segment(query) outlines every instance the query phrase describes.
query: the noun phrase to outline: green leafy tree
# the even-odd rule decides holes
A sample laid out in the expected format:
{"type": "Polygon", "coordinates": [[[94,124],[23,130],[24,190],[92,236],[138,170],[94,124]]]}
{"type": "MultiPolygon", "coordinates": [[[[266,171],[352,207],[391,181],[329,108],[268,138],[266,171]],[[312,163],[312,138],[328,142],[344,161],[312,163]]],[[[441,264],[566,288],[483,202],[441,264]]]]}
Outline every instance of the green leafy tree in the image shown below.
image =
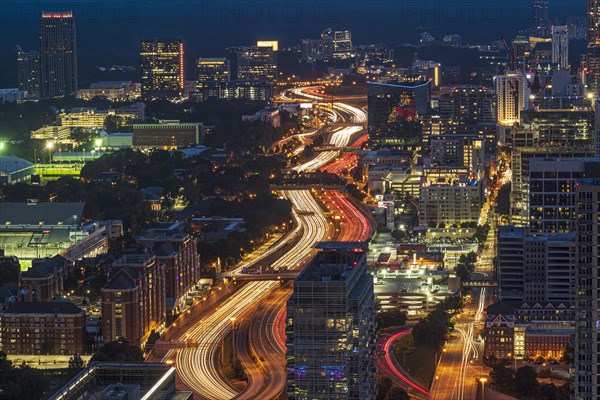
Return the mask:
{"type": "Polygon", "coordinates": [[[495,385],[504,390],[512,390],[514,381],[513,371],[502,364],[498,363],[493,368],[490,373],[490,376],[493,381],[495,385]]]}
{"type": "Polygon", "coordinates": [[[89,362],[98,361],[133,362],[143,362],[144,359],[142,351],[136,346],[130,346],[128,340],[122,339],[115,341],[109,342],[102,346],[98,352],[94,354],[89,362]]]}
{"type": "Polygon", "coordinates": [[[20,265],[18,263],[14,263],[9,261],[0,262],[0,286],[10,282],[15,282],[16,284],[19,280],[20,265]]]}
{"type": "Polygon", "coordinates": [[[384,375],[380,375],[377,380],[377,384],[376,386],[377,390],[377,394],[375,400],[384,400],[386,396],[389,391],[393,386],[393,382],[392,381],[388,376],[384,375]]]}
{"type": "Polygon", "coordinates": [[[384,400],[410,400],[409,396],[405,390],[397,386],[393,386],[387,393],[384,400]]]}
{"type": "Polygon", "coordinates": [[[74,354],[69,360],[68,364],[70,369],[82,369],[85,367],[85,363],[79,354],[74,354]]]}
{"type": "Polygon", "coordinates": [[[515,374],[514,381],[515,391],[521,395],[526,397],[531,396],[536,392],[538,384],[537,379],[537,374],[534,368],[528,366],[524,366],[517,369],[515,374]]]}

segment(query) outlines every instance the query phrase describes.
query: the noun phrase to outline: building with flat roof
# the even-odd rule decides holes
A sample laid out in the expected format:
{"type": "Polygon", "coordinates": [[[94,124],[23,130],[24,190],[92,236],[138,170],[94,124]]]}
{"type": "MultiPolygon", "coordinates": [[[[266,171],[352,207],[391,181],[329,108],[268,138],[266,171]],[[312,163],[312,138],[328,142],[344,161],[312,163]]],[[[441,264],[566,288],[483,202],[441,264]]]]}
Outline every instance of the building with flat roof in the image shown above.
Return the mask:
{"type": "Polygon", "coordinates": [[[13,184],[19,182],[26,182],[31,180],[31,176],[35,173],[35,168],[34,164],[22,158],[11,156],[0,156],[0,185],[5,184],[13,184]]]}
{"type": "Polygon", "coordinates": [[[141,81],[141,95],[144,100],[161,99],[174,99],[183,96],[185,82],[184,71],[184,45],[182,39],[142,39],[140,47],[141,81]]]}
{"type": "Polygon", "coordinates": [[[498,232],[498,272],[499,298],[503,300],[528,301],[552,301],[573,302],[575,294],[575,238],[572,233],[558,234],[549,236],[533,233],[530,229],[511,226],[501,226],[498,232]]]}
{"type": "Polygon", "coordinates": [[[62,354],[83,354],[85,349],[85,312],[71,302],[65,301],[53,301],[37,302],[15,302],[4,312],[0,313],[0,350],[10,354],[62,354]]]}
{"type": "Polygon", "coordinates": [[[431,227],[443,227],[472,222],[478,222],[482,203],[482,190],[477,180],[466,180],[462,179],[454,182],[435,182],[424,177],[424,182],[421,183],[419,198],[419,224],[424,226],[428,225],[431,227]]]}
{"type": "Polygon", "coordinates": [[[577,261],[576,274],[576,310],[575,365],[575,395],[577,399],[588,400],[598,399],[600,392],[600,314],[599,310],[600,298],[600,255],[598,250],[600,246],[600,179],[583,179],[576,182],[575,194],[576,204],[575,224],[577,261]]]}
{"type": "Polygon", "coordinates": [[[149,400],[193,400],[193,393],[176,391],[176,366],[159,363],[125,363],[93,362],[68,382],[56,392],[50,396],[48,400],[78,400],[86,398],[106,399],[149,400]]]}
{"type": "Polygon", "coordinates": [[[288,379],[287,394],[290,399],[373,399],[376,393],[374,356],[375,344],[375,303],[373,289],[373,279],[366,269],[366,243],[325,242],[316,246],[320,251],[294,281],[294,292],[287,304],[287,365],[288,379]]]}
{"type": "Polygon", "coordinates": [[[176,149],[182,147],[188,147],[197,145],[203,143],[203,134],[202,123],[194,122],[181,122],[177,120],[162,120],[158,123],[138,124],[133,124],[133,146],[137,148],[155,148],[176,149]]]}
{"type": "Polygon", "coordinates": [[[106,251],[108,247],[108,242],[105,226],[92,226],[85,229],[81,227],[81,217],[85,203],[49,202],[32,202],[26,203],[0,202],[0,248],[4,250],[5,254],[18,257],[23,268],[29,266],[32,260],[60,255],[72,261],[88,256],[93,256],[106,251]]]}

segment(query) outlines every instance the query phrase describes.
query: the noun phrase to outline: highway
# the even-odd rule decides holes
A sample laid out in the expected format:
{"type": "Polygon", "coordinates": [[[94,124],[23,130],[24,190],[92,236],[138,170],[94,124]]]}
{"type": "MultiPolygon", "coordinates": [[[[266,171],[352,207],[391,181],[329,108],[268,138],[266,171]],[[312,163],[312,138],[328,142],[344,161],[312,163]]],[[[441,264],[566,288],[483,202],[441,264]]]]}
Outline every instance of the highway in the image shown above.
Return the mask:
{"type": "MultiPolygon", "coordinates": [[[[296,172],[313,172],[321,168],[335,159],[339,155],[340,151],[336,149],[331,151],[322,151],[317,154],[317,156],[310,160],[293,168],[296,172]]],[[[363,130],[362,126],[351,126],[347,127],[338,128],[331,136],[329,144],[337,148],[346,147],[349,143],[353,135],[363,130]]]]}
{"type": "MultiPolygon", "coordinates": [[[[250,343],[250,347],[243,356],[243,363],[249,376],[248,386],[236,399],[274,399],[285,389],[286,379],[285,356],[284,350],[285,346],[284,320],[285,316],[285,304],[291,293],[278,290],[269,299],[261,301],[257,311],[252,317],[252,321],[247,323],[246,329],[250,330],[248,336],[250,343]],[[264,378],[258,377],[256,364],[260,364],[260,368],[264,373],[264,378]],[[260,355],[257,360],[252,360],[252,355],[260,355]],[[262,389],[256,390],[263,385],[262,389]]],[[[364,241],[368,239],[373,231],[368,219],[345,195],[338,191],[325,190],[321,191],[312,191],[325,206],[335,228],[334,236],[335,240],[346,241],[364,241]]]]}
{"type": "MultiPolygon", "coordinates": [[[[345,171],[349,171],[358,165],[358,154],[354,153],[343,153],[333,161],[321,168],[322,171],[334,174],[341,175],[345,171]]],[[[351,144],[347,147],[358,149],[362,148],[363,144],[368,141],[369,135],[365,134],[359,137],[351,144]]]]}
{"type": "MultiPolygon", "coordinates": [[[[238,390],[222,376],[218,357],[223,337],[231,331],[233,325],[232,319],[238,324],[243,322],[251,313],[279,283],[271,281],[250,282],[236,292],[213,312],[198,322],[190,329],[182,335],[181,340],[191,340],[200,344],[197,348],[186,348],[178,351],[175,358],[179,379],[187,388],[203,399],[230,399],[238,395],[238,390]]],[[[293,203],[294,217],[303,233],[300,239],[280,258],[271,265],[275,267],[301,268],[314,252],[313,246],[327,237],[329,230],[328,224],[321,208],[309,191],[287,191],[283,194],[293,203]]],[[[279,247],[291,238],[278,242],[279,247]]],[[[255,385],[262,386],[260,382],[255,385]]],[[[167,357],[172,357],[172,352],[167,357]]]]}

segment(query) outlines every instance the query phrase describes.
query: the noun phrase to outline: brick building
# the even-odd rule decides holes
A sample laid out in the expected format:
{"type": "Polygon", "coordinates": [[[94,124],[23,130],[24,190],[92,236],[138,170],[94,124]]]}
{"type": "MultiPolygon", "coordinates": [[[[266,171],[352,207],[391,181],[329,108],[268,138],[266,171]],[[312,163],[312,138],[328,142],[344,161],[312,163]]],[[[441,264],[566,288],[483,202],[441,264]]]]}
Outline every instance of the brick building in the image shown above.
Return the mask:
{"type": "Polygon", "coordinates": [[[185,305],[185,294],[190,291],[200,278],[200,256],[197,249],[197,239],[187,234],[178,233],[173,235],[149,234],[137,239],[139,243],[150,250],[156,255],[157,259],[163,266],[165,274],[165,290],[168,305],[173,304],[173,310],[177,310],[181,306],[185,305]]]}
{"type": "Polygon", "coordinates": [[[501,301],[491,305],[486,309],[487,313],[485,329],[485,340],[484,355],[500,358],[536,358],[540,357],[558,359],[562,357],[569,342],[573,340],[574,332],[574,306],[564,302],[521,302],[501,301]]]}
{"type": "Polygon", "coordinates": [[[7,310],[0,314],[0,350],[10,354],[80,354],[84,353],[85,337],[85,312],[72,303],[71,302],[17,302],[11,305],[7,310]]]}
{"type": "Polygon", "coordinates": [[[121,338],[125,338],[133,345],[143,345],[151,331],[160,329],[164,325],[166,316],[165,271],[156,256],[145,252],[143,253],[126,254],[114,262],[110,270],[108,283],[102,290],[102,317],[103,339],[105,343],[121,338]]]}
{"type": "Polygon", "coordinates": [[[25,301],[45,301],[50,300],[59,296],[63,290],[64,281],[68,276],[73,264],[60,255],[57,255],[51,258],[48,258],[34,262],[29,269],[21,273],[20,284],[22,288],[26,290],[25,301]]]}

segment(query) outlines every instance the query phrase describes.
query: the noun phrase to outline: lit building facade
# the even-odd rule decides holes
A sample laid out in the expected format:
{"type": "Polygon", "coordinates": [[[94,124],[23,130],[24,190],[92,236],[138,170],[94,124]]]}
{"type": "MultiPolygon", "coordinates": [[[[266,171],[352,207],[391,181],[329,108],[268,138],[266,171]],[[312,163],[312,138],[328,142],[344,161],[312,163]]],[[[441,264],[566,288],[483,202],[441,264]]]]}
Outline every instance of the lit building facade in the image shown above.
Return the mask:
{"type": "Polygon", "coordinates": [[[20,46],[17,46],[17,72],[18,86],[19,90],[26,92],[26,98],[36,99],[40,97],[40,76],[39,53],[35,51],[23,51],[20,46]]]}
{"type": "Polygon", "coordinates": [[[476,124],[484,122],[495,122],[494,108],[496,99],[494,91],[490,88],[474,86],[463,85],[459,86],[444,86],[440,87],[439,112],[441,118],[449,119],[464,124],[476,124]]]}
{"type": "Polygon", "coordinates": [[[85,353],[86,320],[84,311],[71,302],[47,301],[49,302],[15,302],[8,309],[0,314],[0,350],[10,355],[56,355],[81,354],[85,353]]]}
{"type": "Polygon", "coordinates": [[[600,179],[586,179],[577,181],[575,194],[576,200],[576,244],[577,248],[576,293],[576,301],[575,374],[575,399],[580,400],[596,400],[600,394],[600,317],[599,313],[600,295],[600,255],[598,251],[600,247],[600,179]]]}
{"type": "Polygon", "coordinates": [[[316,246],[321,250],[306,267],[294,282],[294,292],[287,304],[287,346],[288,398],[293,400],[306,399],[371,399],[376,396],[374,352],[376,344],[375,337],[375,305],[372,276],[366,271],[366,258],[365,243],[337,243],[325,242],[316,246]]]}
{"type": "Polygon", "coordinates": [[[177,98],[182,96],[184,92],[184,48],[183,41],[179,39],[144,39],[141,43],[140,52],[142,92],[142,98],[148,100],[160,98],[169,99],[177,98]]]}
{"type": "Polygon", "coordinates": [[[463,223],[478,222],[482,203],[482,195],[481,188],[477,180],[446,183],[438,183],[427,181],[421,184],[419,195],[419,224],[424,226],[437,227],[442,227],[455,225],[459,225],[463,223]]]}
{"type": "Polygon", "coordinates": [[[519,72],[510,72],[505,75],[500,75],[495,77],[496,100],[497,122],[502,125],[511,125],[516,122],[520,122],[520,111],[526,109],[529,101],[529,89],[527,86],[525,76],[519,72]]]}
{"type": "Polygon", "coordinates": [[[132,345],[143,346],[151,331],[163,329],[165,323],[166,315],[165,271],[155,255],[144,253],[136,253],[134,254],[126,254],[114,262],[110,271],[107,285],[102,290],[101,300],[102,306],[102,327],[104,343],[123,338],[128,340],[132,345]]]}
{"type": "Polygon", "coordinates": [[[532,159],[529,163],[529,226],[533,234],[549,234],[547,235],[575,232],[575,188],[577,179],[586,178],[600,178],[600,159],[532,159]]]}
{"type": "Polygon", "coordinates": [[[498,255],[497,253],[499,296],[500,300],[533,301],[573,302],[575,290],[575,239],[572,233],[559,234],[550,236],[532,234],[528,228],[520,228],[512,226],[501,226],[498,232],[498,255]]]}
{"type": "Polygon", "coordinates": [[[421,136],[418,127],[418,117],[427,113],[429,109],[430,89],[430,80],[413,85],[388,84],[372,82],[368,84],[368,128],[370,136],[404,136],[408,134],[413,135],[414,128],[417,128],[416,136],[421,136]]]}
{"type": "Polygon", "coordinates": [[[72,12],[48,12],[42,11],[40,37],[40,88],[41,96],[46,98],[72,95],[76,95],[78,88],[76,35],[75,21],[72,12]]]}
{"type": "Polygon", "coordinates": [[[273,50],[273,47],[266,46],[262,47],[258,46],[250,46],[237,49],[237,80],[241,81],[258,82],[274,82],[277,78],[277,62],[276,51],[273,50]]]}
{"type": "Polygon", "coordinates": [[[133,124],[133,146],[139,148],[158,148],[173,149],[198,145],[202,142],[202,124],[189,122],[185,123],[169,120],[162,120],[158,123],[138,124],[133,124]]]}
{"type": "Polygon", "coordinates": [[[501,301],[487,307],[486,312],[484,356],[508,359],[514,358],[521,360],[525,358],[536,359],[540,357],[547,359],[561,360],[574,335],[574,326],[575,310],[573,305],[567,302],[521,302],[501,301]]]}
{"type": "Polygon", "coordinates": [[[569,38],[567,26],[552,26],[552,62],[558,65],[560,69],[564,70],[568,70],[570,66],[569,63],[569,56],[568,52],[569,46],[569,38]]]}

